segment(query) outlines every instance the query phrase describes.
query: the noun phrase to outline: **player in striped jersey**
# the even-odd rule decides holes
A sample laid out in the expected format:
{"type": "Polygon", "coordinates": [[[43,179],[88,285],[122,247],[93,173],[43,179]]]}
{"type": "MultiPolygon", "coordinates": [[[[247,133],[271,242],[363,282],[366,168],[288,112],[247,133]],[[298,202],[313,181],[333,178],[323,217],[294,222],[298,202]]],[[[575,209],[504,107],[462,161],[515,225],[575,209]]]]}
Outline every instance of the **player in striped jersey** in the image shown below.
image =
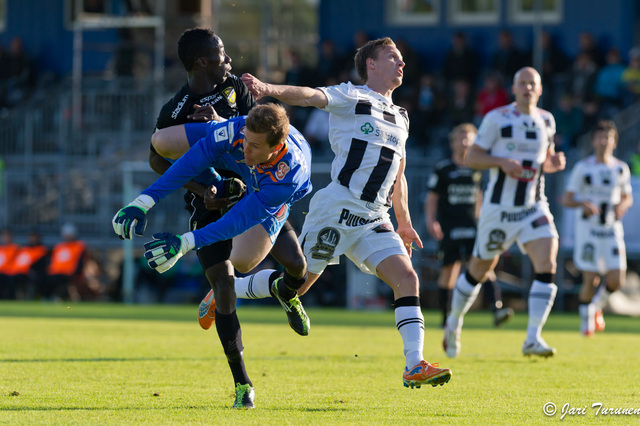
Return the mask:
{"type": "Polygon", "coordinates": [[[473,253],[467,272],[460,275],[454,289],[451,310],[445,328],[443,345],[448,357],[456,357],[460,351],[460,337],[464,314],[469,310],[481,288],[479,284],[486,280],[495,267],[501,255],[516,241],[525,250],[531,261],[535,272],[529,295],[529,318],[526,339],[522,347],[523,355],[553,356],[556,351],[541,338],[541,331],[555,300],[557,288],[554,283],[558,248],[558,236],[544,191],[544,173],[553,173],[564,169],[566,161],[563,153],[555,153],[553,138],[555,131],[555,122],[551,114],[536,107],[542,91],[540,76],[536,70],[530,67],[524,67],[515,74],[512,88],[516,101],[508,106],[498,108],[488,113],[483,119],[477,136],[465,159],[467,166],[477,169],[490,169],[490,177],[483,199],[473,253]]]}
{"type": "Polygon", "coordinates": [[[578,162],[572,170],[563,198],[563,204],[568,207],[576,207],[574,251],[574,263],[582,272],[583,281],[579,296],[579,312],[581,319],[580,329],[582,334],[588,337],[604,329],[604,321],[601,316],[601,312],[610,294],[620,288],[624,283],[627,267],[623,228],[621,220],[633,203],[629,166],[612,154],[617,145],[618,133],[615,124],[611,121],[603,120],[598,123],[593,131],[592,138],[594,154],[578,162]],[[601,284],[594,298],[594,288],[600,283],[600,275],[605,275],[605,283],[601,284]]]}
{"type": "MultiPolygon", "coordinates": [[[[431,236],[439,242],[438,257],[442,264],[438,280],[440,308],[442,312],[442,327],[444,328],[449,309],[453,289],[462,266],[471,256],[476,236],[476,223],[482,199],[481,184],[482,172],[464,166],[464,157],[474,140],[478,129],[471,123],[462,123],[453,128],[449,135],[451,157],[438,162],[427,184],[429,191],[424,204],[424,209],[427,229],[431,236]]],[[[493,273],[483,284],[485,291],[491,301],[495,327],[499,326],[513,316],[513,308],[503,307],[500,287],[493,273]]]]}
{"type": "MultiPolygon", "coordinates": [[[[330,145],[335,154],[331,174],[332,182],[313,196],[300,238],[308,265],[308,280],[299,291],[299,295],[304,293],[316,280],[331,261],[344,253],[362,270],[378,276],[393,289],[396,325],[402,337],[406,364],[403,380],[405,387],[419,387],[423,384],[441,385],[449,381],[452,372],[430,364],[423,359],[424,321],[420,306],[418,277],[409,261],[413,242],[422,249],[422,243],[412,225],[407,203],[407,183],[404,173],[409,121],[406,110],[393,104],[391,93],[402,84],[404,62],[400,53],[389,37],[368,42],[357,51],[355,58],[355,67],[365,84],[361,86],[345,83],[336,86],[313,88],[266,84],[247,73],[241,77],[257,100],[265,96],[275,97],[291,105],[321,107],[330,113],[330,145]],[[388,213],[392,200],[398,227],[395,233],[388,213]]],[[[268,285],[256,281],[250,294],[255,297],[268,297],[268,285]]],[[[241,291],[236,287],[240,298],[241,291]]]]}

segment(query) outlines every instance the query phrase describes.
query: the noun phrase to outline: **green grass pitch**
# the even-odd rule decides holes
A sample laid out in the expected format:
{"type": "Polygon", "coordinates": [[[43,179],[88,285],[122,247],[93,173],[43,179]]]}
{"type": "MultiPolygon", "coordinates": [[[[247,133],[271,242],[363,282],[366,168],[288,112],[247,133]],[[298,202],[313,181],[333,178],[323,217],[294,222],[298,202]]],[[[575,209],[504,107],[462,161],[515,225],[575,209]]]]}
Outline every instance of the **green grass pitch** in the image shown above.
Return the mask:
{"type": "Polygon", "coordinates": [[[449,360],[441,348],[442,331],[437,327],[439,313],[425,310],[426,332],[424,352],[426,360],[452,369],[454,375],[448,385],[410,389],[402,387],[403,354],[400,336],[394,326],[393,312],[357,312],[341,310],[308,309],[312,329],[308,337],[297,336],[289,327],[280,307],[240,306],[238,312],[242,326],[247,368],[256,390],[256,410],[232,410],[234,385],[215,330],[202,331],[196,322],[197,306],[127,306],[115,304],[56,304],[0,302],[0,424],[66,424],[117,425],[225,424],[246,425],[289,424],[516,424],[583,423],[638,424],[640,420],[640,319],[606,315],[607,329],[590,340],[579,336],[577,314],[552,313],[543,334],[548,343],[559,349],[555,359],[524,358],[520,353],[528,316],[520,311],[503,329],[494,329],[488,312],[471,312],[465,319],[460,358],[449,360]],[[548,417],[542,410],[551,408],[554,403],[558,413],[548,417]],[[600,412],[591,405],[601,403],[600,412]]]}

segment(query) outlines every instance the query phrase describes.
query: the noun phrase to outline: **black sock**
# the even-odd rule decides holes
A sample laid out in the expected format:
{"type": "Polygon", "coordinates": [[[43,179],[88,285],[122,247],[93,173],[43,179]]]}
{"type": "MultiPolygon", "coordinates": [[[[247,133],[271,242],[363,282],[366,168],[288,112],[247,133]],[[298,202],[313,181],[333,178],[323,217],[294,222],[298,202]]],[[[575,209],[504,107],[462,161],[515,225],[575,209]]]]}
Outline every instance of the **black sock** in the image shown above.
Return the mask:
{"type": "Polygon", "coordinates": [[[495,313],[498,309],[502,308],[502,301],[501,290],[497,282],[489,279],[487,279],[483,284],[485,288],[484,289],[487,295],[488,300],[492,311],[495,313]]]}
{"type": "Polygon", "coordinates": [[[285,270],[282,282],[285,284],[278,286],[278,290],[280,297],[286,300],[289,300],[293,298],[297,295],[297,289],[303,285],[306,280],[307,274],[301,278],[296,278],[285,270]]]}
{"type": "Polygon", "coordinates": [[[234,379],[234,383],[247,384],[252,385],[245,368],[242,352],[243,348],[240,324],[235,310],[230,314],[221,314],[216,309],[215,316],[216,329],[234,379]]]}
{"type": "Polygon", "coordinates": [[[450,306],[452,294],[452,290],[448,289],[439,288],[439,304],[442,314],[442,325],[444,325],[447,317],[450,310],[450,306]]]}

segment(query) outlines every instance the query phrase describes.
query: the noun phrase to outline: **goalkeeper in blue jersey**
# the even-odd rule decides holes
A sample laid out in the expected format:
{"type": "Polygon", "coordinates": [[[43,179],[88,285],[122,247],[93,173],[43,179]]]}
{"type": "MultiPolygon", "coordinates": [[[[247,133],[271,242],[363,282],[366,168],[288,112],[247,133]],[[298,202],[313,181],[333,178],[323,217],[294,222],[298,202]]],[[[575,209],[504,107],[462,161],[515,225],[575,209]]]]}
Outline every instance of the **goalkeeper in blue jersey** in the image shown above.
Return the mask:
{"type": "MultiPolygon", "coordinates": [[[[112,222],[115,233],[122,239],[131,239],[133,234],[142,235],[146,226],[146,214],[155,204],[209,167],[224,169],[237,173],[247,185],[247,193],[220,219],[201,228],[178,236],[168,233],[155,234],[152,241],[145,244],[145,255],[151,267],[162,273],[169,269],[188,251],[233,238],[233,247],[228,259],[239,272],[247,272],[256,267],[270,251],[289,214],[290,206],[311,191],[310,173],[311,153],[309,145],[300,132],[290,125],[284,108],[275,104],[265,104],[253,108],[248,115],[220,122],[197,123],[170,127],[155,133],[151,140],[161,156],[179,159],[155,182],[141,193],[134,201],[117,212],[112,222]]],[[[236,295],[232,285],[219,284],[213,291],[215,295],[215,316],[231,316],[233,321],[224,321],[232,326],[217,329],[230,365],[235,358],[241,359],[243,349],[240,328],[235,309],[236,295]]],[[[274,288],[274,295],[288,311],[295,311],[308,332],[308,319],[296,295],[296,290],[303,282],[280,279],[274,288]]],[[[223,180],[217,190],[227,196],[223,180]]],[[[244,370],[244,381],[250,382],[244,370]]]]}

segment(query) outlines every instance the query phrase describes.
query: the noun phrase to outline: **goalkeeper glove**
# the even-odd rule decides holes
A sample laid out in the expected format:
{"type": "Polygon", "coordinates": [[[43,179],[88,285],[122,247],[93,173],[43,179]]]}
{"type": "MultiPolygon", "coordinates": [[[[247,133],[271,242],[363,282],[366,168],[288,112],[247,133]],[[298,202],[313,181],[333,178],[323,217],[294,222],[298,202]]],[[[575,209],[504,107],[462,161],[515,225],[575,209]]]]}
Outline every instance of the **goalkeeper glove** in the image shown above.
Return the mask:
{"type": "Polygon", "coordinates": [[[142,236],[146,227],[146,214],[149,209],[155,205],[153,198],[147,195],[140,195],[132,202],[118,211],[112,220],[113,229],[120,239],[131,239],[133,235],[134,226],[136,235],[142,236]]]}
{"type": "Polygon", "coordinates": [[[246,185],[241,179],[233,178],[225,178],[223,182],[220,198],[226,198],[227,202],[226,206],[225,206],[220,209],[221,215],[225,215],[246,193],[246,185]]]}
{"type": "Polygon", "coordinates": [[[147,260],[150,267],[161,273],[163,273],[173,267],[182,256],[195,247],[195,240],[192,232],[185,233],[181,236],[177,236],[171,233],[165,232],[153,234],[153,240],[144,245],[145,251],[144,255],[147,260]]]}

